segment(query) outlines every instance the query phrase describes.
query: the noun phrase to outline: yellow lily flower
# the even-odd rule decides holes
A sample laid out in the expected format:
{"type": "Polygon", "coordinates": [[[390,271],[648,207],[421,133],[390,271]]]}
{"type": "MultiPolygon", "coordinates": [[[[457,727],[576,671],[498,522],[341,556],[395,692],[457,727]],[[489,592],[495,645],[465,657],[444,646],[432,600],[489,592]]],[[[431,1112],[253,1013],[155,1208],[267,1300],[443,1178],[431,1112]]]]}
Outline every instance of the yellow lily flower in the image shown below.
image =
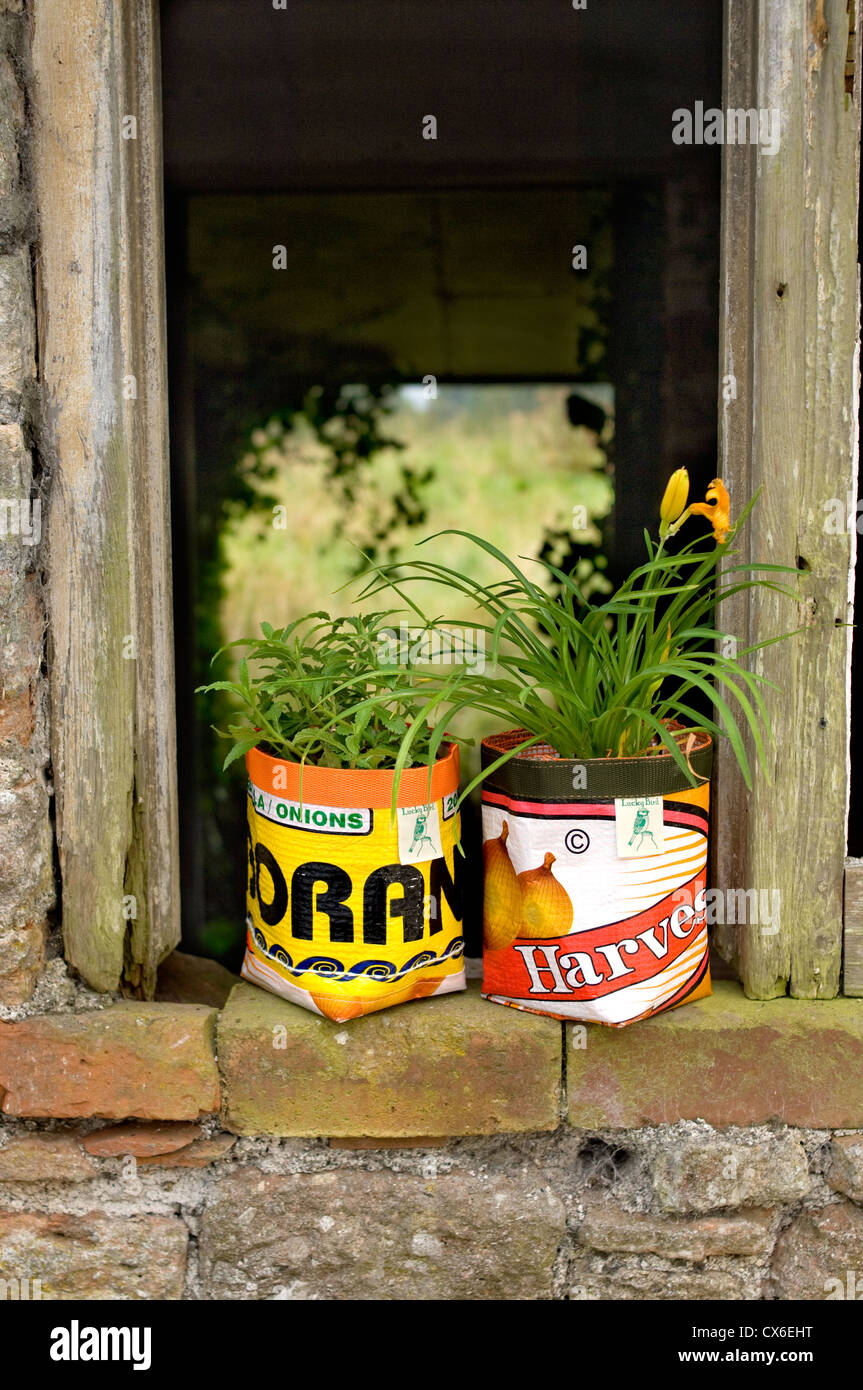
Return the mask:
{"type": "Polygon", "coordinates": [[[706,502],[692,504],[687,512],[706,516],[710,519],[713,529],[714,537],[718,544],[724,544],[730,529],[730,500],[729,495],[721,479],[717,478],[712,481],[706,492],[706,502]]]}
{"type": "Polygon", "coordinates": [[[706,492],[706,501],[702,503],[692,503],[679,516],[677,520],[665,526],[665,531],[660,525],[660,536],[675,535],[690,516],[694,514],[703,515],[710,519],[713,529],[714,538],[719,545],[725,542],[731,526],[730,517],[730,498],[722,480],[718,478],[712,481],[706,492]]]}
{"type": "Polygon", "coordinates": [[[678,468],[671,476],[666,487],[660,507],[660,523],[659,534],[663,539],[668,535],[671,524],[677,521],[686,506],[689,490],[689,478],[686,468],[678,468]]]}

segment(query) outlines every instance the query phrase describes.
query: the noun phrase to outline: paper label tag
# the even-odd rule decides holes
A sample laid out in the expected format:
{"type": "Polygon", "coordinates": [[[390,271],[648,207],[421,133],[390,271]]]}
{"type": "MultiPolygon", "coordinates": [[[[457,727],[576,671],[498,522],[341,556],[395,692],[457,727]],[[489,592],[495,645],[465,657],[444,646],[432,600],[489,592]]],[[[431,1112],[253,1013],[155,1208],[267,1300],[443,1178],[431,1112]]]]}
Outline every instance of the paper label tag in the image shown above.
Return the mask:
{"type": "Polygon", "coordinates": [[[399,860],[401,864],[426,862],[442,857],[440,821],[437,803],[430,805],[404,808],[398,807],[398,832],[399,860]]]}
{"type": "Polygon", "coordinates": [[[663,797],[633,797],[615,798],[617,853],[619,858],[630,858],[643,857],[664,852],[663,797]]]}

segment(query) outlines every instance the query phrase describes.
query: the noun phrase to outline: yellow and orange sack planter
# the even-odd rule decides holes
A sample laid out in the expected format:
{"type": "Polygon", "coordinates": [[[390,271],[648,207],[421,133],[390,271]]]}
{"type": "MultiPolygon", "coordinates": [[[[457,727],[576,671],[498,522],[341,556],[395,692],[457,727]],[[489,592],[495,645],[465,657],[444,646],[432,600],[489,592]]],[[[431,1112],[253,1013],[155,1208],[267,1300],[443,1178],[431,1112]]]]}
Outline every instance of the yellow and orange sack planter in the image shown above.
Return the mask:
{"type": "Polygon", "coordinates": [[[399,784],[396,824],[391,817],[393,771],[328,769],[279,760],[255,748],[247,755],[248,811],[247,947],[241,975],[246,979],[339,1023],[405,1001],[465,989],[463,951],[458,812],[459,755],[453,744],[429,773],[427,766],[403,770],[399,784]]]}
{"type": "MultiPolygon", "coordinates": [[[[484,897],[484,996],[493,1001],[560,1019],[590,1021],[619,1027],[711,993],[705,907],[712,741],[706,734],[690,737],[689,764],[701,781],[694,787],[664,747],[643,756],[579,761],[561,758],[545,744],[525,750],[488,775],[483,783],[484,897]]],[[[483,768],[530,735],[521,729],[483,741],[483,768]]]]}

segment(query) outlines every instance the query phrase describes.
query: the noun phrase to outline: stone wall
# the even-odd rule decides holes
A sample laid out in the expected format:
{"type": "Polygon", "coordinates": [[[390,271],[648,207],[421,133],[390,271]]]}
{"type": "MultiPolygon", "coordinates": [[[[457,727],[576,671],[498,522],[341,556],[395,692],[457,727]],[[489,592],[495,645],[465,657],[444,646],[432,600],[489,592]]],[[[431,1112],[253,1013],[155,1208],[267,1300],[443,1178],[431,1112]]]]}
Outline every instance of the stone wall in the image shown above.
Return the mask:
{"type": "Polygon", "coordinates": [[[115,1003],[70,989],[50,1016],[24,1009],[0,1031],[0,1296],[56,1298],[260,1299],[813,1300],[852,1298],[863,1279],[863,1035],[858,1009],[775,1000],[747,1031],[736,1024],[753,1007],[733,982],[723,982],[712,999],[618,1033],[573,1028],[483,1002],[476,989],[338,1025],[231,979],[220,967],[175,957],[153,1004],[115,1003]],[[680,1085],[665,1094],[683,1117],[663,1124],[631,1116],[627,1127],[585,1124],[600,1069],[622,1107],[634,1106],[643,1072],[639,1036],[657,1058],[673,1054],[680,1085]],[[828,1052],[818,1095],[803,1084],[807,1059],[795,1077],[780,1065],[782,1049],[797,1046],[819,1010],[833,1016],[829,1032],[812,1032],[812,1053],[828,1052]],[[719,1123],[745,1071],[755,1124],[719,1123]],[[723,1049],[734,1031],[748,1033],[737,1064],[723,1049]]]}
{"type": "Polygon", "coordinates": [[[551,1135],[413,1142],[239,1139],[212,1124],[150,1123],[111,1126],[11,1126],[0,1156],[0,1280],[39,1280],[42,1297],[293,1299],[751,1300],[850,1297],[863,1268],[863,1136],[787,1129],[717,1131],[704,1124],[664,1126],[623,1134],[561,1130],[551,1135]]]}
{"type": "Polygon", "coordinates": [[[20,0],[0,0],[0,1004],[14,1005],[29,997],[45,954],[47,914],[54,901],[53,840],[50,818],[46,689],[43,672],[45,623],[42,583],[45,484],[33,448],[38,422],[37,365],[32,263],[35,237],[28,173],[28,111],[25,82],[28,65],[27,27],[20,0]]]}

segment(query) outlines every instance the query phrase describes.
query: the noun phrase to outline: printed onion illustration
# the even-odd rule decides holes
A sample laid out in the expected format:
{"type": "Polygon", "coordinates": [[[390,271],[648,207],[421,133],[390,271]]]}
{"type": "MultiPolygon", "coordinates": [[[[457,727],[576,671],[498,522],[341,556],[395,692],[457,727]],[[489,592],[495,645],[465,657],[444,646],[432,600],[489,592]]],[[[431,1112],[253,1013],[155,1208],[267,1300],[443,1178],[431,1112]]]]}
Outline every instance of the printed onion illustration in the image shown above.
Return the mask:
{"type": "Polygon", "coordinates": [[[547,851],[542,866],[520,873],[517,877],[522,899],[521,909],[522,919],[518,935],[525,938],[552,938],[562,936],[569,932],[573,922],[573,908],[568,893],[553,875],[551,867],[556,857],[547,851]]]}
{"type": "Polygon", "coordinates": [[[432,997],[445,981],[443,975],[422,980],[407,980],[402,988],[389,993],[384,1000],[370,1002],[361,998],[353,1000],[337,996],[330,996],[312,993],[311,997],[319,1010],[328,1018],[335,1022],[345,1022],[385,1007],[389,1007],[417,999],[432,997]]]}
{"type": "Polygon", "coordinates": [[[518,935],[522,914],[522,898],[520,885],[506,847],[509,830],[508,822],[504,819],[500,836],[493,839],[487,839],[483,845],[484,872],[483,927],[484,940],[486,947],[493,950],[507,948],[518,935]]]}
{"type": "Polygon", "coordinates": [[[368,1007],[364,1000],[348,1000],[335,995],[323,995],[310,991],[311,999],[323,1015],[335,1022],[344,1022],[362,1015],[368,1011],[368,1007]]]}

